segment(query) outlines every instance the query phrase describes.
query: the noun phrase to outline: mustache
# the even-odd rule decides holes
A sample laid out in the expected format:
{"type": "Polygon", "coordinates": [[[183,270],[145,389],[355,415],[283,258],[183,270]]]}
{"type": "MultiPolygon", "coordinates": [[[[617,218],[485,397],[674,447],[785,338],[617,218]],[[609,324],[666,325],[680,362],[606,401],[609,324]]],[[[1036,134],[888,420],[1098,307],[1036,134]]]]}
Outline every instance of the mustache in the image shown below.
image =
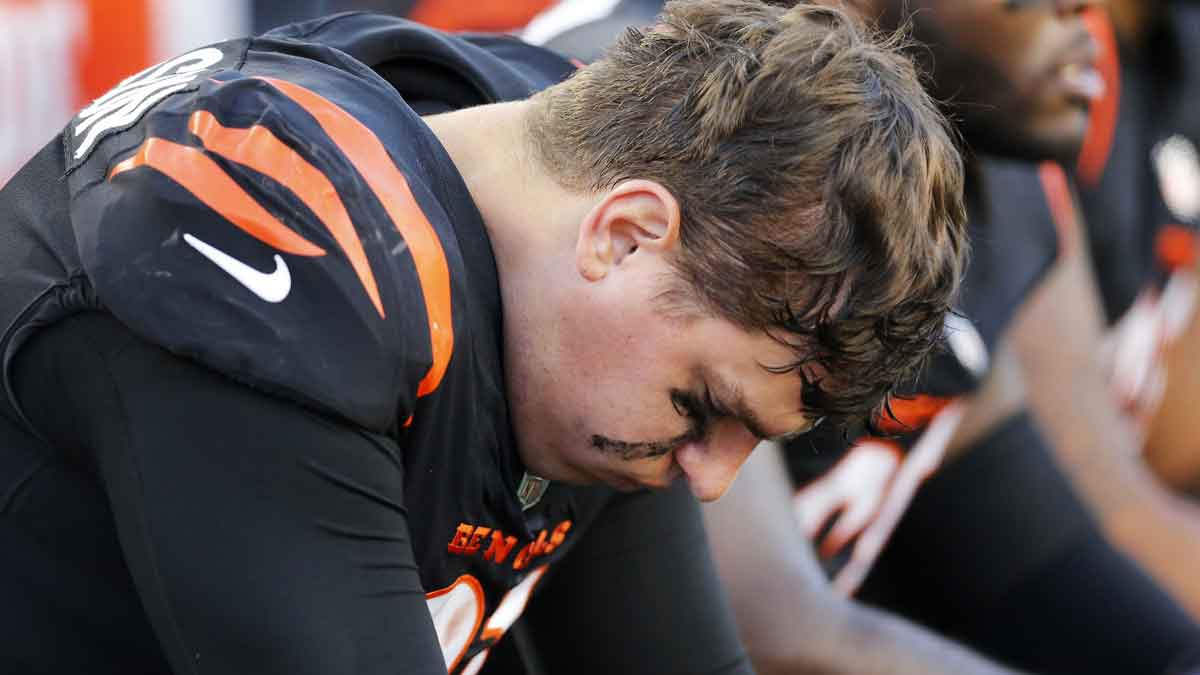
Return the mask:
{"type": "Polygon", "coordinates": [[[615,455],[624,461],[630,461],[655,458],[663,456],[684,444],[697,440],[697,433],[694,429],[673,438],[659,441],[627,441],[615,439],[598,434],[593,434],[590,439],[592,447],[606,454],[615,455]]]}

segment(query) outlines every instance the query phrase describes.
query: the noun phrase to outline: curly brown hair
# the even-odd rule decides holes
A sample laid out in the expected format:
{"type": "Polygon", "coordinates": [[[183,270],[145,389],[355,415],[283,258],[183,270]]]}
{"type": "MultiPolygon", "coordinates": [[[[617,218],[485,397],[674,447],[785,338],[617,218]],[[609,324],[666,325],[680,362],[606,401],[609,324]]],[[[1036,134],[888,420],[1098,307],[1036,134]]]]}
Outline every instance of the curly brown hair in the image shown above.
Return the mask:
{"type": "Polygon", "coordinates": [[[602,192],[631,177],[658,181],[676,196],[682,213],[681,250],[671,264],[699,307],[752,330],[763,330],[794,348],[797,360],[782,370],[797,372],[805,383],[802,405],[809,416],[871,417],[897,383],[917,370],[940,340],[943,322],[959,286],[967,254],[962,161],[950,128],[924,87],[900,35],[879,35],[840,9],[802,4],[787,8],[759,0],[678,0],[667,3],[656,27],[628,30],[601,60],[579,71],[573,78],[540,94],[528,129],[538,157],[566,188],[602,192]]]}

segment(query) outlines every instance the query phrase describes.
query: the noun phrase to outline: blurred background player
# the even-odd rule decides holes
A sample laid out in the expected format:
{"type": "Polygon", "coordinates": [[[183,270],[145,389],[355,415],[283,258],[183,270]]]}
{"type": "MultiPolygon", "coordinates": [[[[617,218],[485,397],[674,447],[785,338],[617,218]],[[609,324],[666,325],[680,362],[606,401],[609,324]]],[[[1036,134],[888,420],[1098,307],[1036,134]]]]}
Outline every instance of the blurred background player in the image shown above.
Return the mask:
{"type": "MultiPolygon", "coordinates": [[[[1095,506],[1109,536],[1177,596],[1195,617],[1200,617],[1200,580],[1191,561],[1200,560],[1200,510],[1194,502],[1200,483],[1200,419],[1194,413],[1200,391],[1200,325],[1196,316],[1196,227],[1200,213],[1200,114],[1194,105],[1200,95],[1200,5],[1172,0],[1112,0],[1109,4],[1115,30],[1102,23],[1096,26],[1110,57],[1101,63],[1110,82],[1108,94],[1098,107],[1092,143],[1080,157],[1078,169],[1082,208],[1088,222],[1090,250],[1106,319],[1114,324],[1104,350],[1126,421],[1133,428],[1134,442],[1113,448],[1103,461],[1081,450],[1087,437],[1063,432],[1055,443],[1071,450],[1067,457],[1081,493],[1095,506]],[[1144,474],[1143,461],[1156,473],[1157,482],[1144,474]],[[1158,480],[1176,491],[1176,495],[1160,488],[1158,480]],[[1124,480],[1105,479],[1106,473],[1121,476],[1124,480]]],[[[1089,422],[1098,434],[1110,433],[1107,420],[1089,422]]]]}
{"type": "MultiPolygon", "coordinates": [[[[829,451],[840,440],[795,441],[787,454],[794,478],[803,486],[795,502],[806,532],[816,537],[839,591],[850,592],[865,581],[859,597],[916,619],[1008,663],[1040,672],[1164,672],[1191,657],[1200,637],[1176,604],[1103,540],[1108,513],[1162,496],[1140,464],[1124,462],[1134,441],[1126,429],[1103,427],[1119,413],[1097,363],[1102,326],[1087,262],[1086,238],[1062,173],[1049,164],[1019,180],[993,156],[1071,162],[1084,138],[1087,111],[1105,91],[1100,74],[1089,65],[1098,52],[1084,29],[1083,2],[1037,2],[1009,8],[987,3],[909,2],[916,39],[928,47],[935,94],[952,105],[969,145],[980,157],[969,197],[975,251],[962,306],[973,327],[949,326],[950,353],[938,359],[908,401],[896,401],[895,411],[904,424],[887,430],[906,433],[898,445],[884,439],[861,439],[843,461],[827,472],[829,451]],[[889,543],[888,532],[900,518],[906,499],[938,466],[944,451],[946,467],[924,485],[889,543]],[[1062,462],[1071,481],[1068,487],[1051,458],[1062,462]],[[1021,413],[1025,387],[1034,415],[1021,413]],[[1139,485],[1139,492],[1123,494],[1113,486],[1139,485]],[[1081,508],[1070,488],[1080,489],[1087,509],[1081,508]],[[887,546],[873,573],[871,563],[886,541],[887,546]],[[972,372],[983,379],[972,395],[972,388],[972,372]]],[[[893,3],[856,3],[893,28],[909,18],[893,3]]]]}
{"type": "MultiPolygon", "coordinates": [[[[1024,397],[1063,470],[1110,542],[1131,558],[1194,617],[1200,616],[1200,584],[1192,563],[1200,554],[1200,512],[1192,501],[1170,490],[1188,492],[1197,474],[1199,430],[1193,410],[1197,394],[1194,230],[1200,174],[1195,145],[1200,124],[1193,105],[1200,83],[1196,68],[1197,7],[1187,2],[1116,2],[1111,5],[1117,31],[1095,13],[1086,18],[1101,48],[1099,66],[1106,79],[1105,96],[1093,102],[1091,127],[1075,170],[1082,188],[1081,205],[1087,224],[1076,245],[1066,245],[1057,274],[1033,293],[1007,337],[1024,381],[996,379],[987,391],[999,410],[1024,397]],[[1105,322],[1116,322],[1106,336],[1105,322]]],[[[935,477],[920,493],[861,596],[907,611],[981,646],[996,643],[995,651],[1047,650],[985,621],[970,629],[961,617],[967,593],[945,593],[945,569],[963,569],[961,556],[931,539],[930,527],[946,528],[945,512],[968,513],[975,521],[962,534],[963,541],[982,540],[971,532],[987,521],[961,495],[987,495],[980,488],[1001,470],[984,462],[984,452],[935,477]]],[[[1076,606],[1074,617],[1099,614],[1076,606]]],[[[1017,599],[1010,599],[1012,616],[1019,614],[1017,599]]],[[[1010,452],[1003,461],[1008,467],[1019,454],[1010,452]]],[[[1029,597],[1056,597],[1040,589],[1029,597]]],[[[1032,532],[1045,517],[1025,525],[1032,532]]],[[[1045,608],[1044,603],[1029,601],[1030,609],[1045,608]]],[[[1002,349],[999,362],[1011,356],[1002,349]]],[[[1021,475],[1011,481],[1028,484],[1021,475]]]]}
{"type": "MultiPolygon", "coordinates": [[[[993,245],[979,235],[964,308],[992,347],[992,366],[950,444],[946,469],[929,479],[906,514],[859,596],[904,613],[1025,668],[1052,672],[1161,672],[1195,658],[1194,628],[1129,564],[1111,555],[1076,507],[1047,460],[1051,451],[1103,534],[1148,570],[1158,584],[1191,607],[1196,586],[1185,560],[1193,559],[1195,517],[1170,496],[1137,458],[1138,436],[1098,366],[1105,323],[1088,262],[1088,229],[1080,228],[1066,184],[1043,167],[1046,196],[1061,242],[1058,260],[1036,287],[1029,287],[1008,329],[996,330],[1008,317],[992,293],[1021,280],[1012,273],[1026,263],[1030,254],[1003,248],[1004,227],[990,229],[993,245]],[[1150,643],[1173,634],[1174,648],[1150,643]],[[1124,614],[1121,631],[1106,626],[1124,614]],[[1025,630],[1004,629],[1020,620],[1025,630]]],[[[1081,161],[1085,168],[1104,152],[1106,112],[1111,104],[1099,95],[1099,73],[1080,64],[1050,60],[1070,52],[1030,48],[1002,57],[1022,36],[1046,36],[1032,25],[1037,6],[1007,20],[968,4],[923,3],[927,10],[914,18],[919,38],[931,46],[938,92],[954,96],[969,142],[978,149],[1030,155],[1041,131],[1045,157],[1072,161],[1070,136],[1031,123],[1024,134],[1014,124],[1026,121],[1030,94],[1073,91],[1077,102],[1088,98],[1097,113],[1081,161]]],[[[869,440],[856,447],[847,461],[806,489],[796,499],[810,532],[830,526],[822,550],[836,560],[839,546],[848,547],[849,568],[858,574],[834,578],[850,590],[881,546],[905,493],[933,466],[919,467],[920,451],[937,448],[936,434],[946,418],[935,413],[953,391],[937,381],[949,371],[938,362],[911,405],[907,421],[928,431],[912,441],[912,452],[880,483],[878,510],[864,514],[849,502],[829,501],[856,461],[885,455],[869,440]],[[831,525],[824,517],[848,503],[831,525]]],[[[1128,204],[1138,188],[1110,185],[1102,212],[1110,220],[1123,217],[1124,232],[1144,231],[1142,217],[1130,217],[1128,204]]],[[[1032,189],[1020,189],[1000,198],[1004,213],[1034,197],[1032,189]]],[[[809,470],[800,445],[788,456],[801,476],[809,470]]],[[[1108,248],[1110,256],[1140,260],[1134,248],[1108,248]]],[[[1161,114],[1166,92],[1141,101],[1161,114]]],[[[1126,269],[1099,264],[1097,274],[1117,277],[1126,269]]],[[[1095,14],[1086,18],[1103,39],[1103,21],[1095,14]]],[[[1125,176],[1128,183],[1143,184],[1147,170],[1125,176]]],[[[1105,83],[1106,95],[1116,93],[1113,82],[1105,83]]]]}

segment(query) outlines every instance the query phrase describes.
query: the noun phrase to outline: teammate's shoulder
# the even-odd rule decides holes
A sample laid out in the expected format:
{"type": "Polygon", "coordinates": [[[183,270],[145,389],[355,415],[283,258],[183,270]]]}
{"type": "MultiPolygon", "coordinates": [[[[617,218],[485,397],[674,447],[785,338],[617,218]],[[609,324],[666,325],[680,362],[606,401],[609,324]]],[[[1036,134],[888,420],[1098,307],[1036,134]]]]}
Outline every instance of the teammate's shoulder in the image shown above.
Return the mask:
{"type": "Polygon", "coordinates": [[[988,157],[980,161],[981,189],[987,205],[978,212],[978,235],[988,249],[976,253],[995,256],[998,263],[1025,261],[1041,265],[1055,259],[1083,225],[1078,210],[1078,196],[1073,180],[1061,164],[1050,161],[1037,162],[988,157]]]}
{"type": "Polygon", "coordinates": [[[1064,173],[1055,165],[983,156],[978,163],[974,190],[979,199],[971,199],[970,228],[972,240],[972,259],[963,293],[961,309],[969,316],[991,349],[1012,318],[1057,259],[1061,248],[1061,236],[1074,217],[1074,199],[1064,173]]]}

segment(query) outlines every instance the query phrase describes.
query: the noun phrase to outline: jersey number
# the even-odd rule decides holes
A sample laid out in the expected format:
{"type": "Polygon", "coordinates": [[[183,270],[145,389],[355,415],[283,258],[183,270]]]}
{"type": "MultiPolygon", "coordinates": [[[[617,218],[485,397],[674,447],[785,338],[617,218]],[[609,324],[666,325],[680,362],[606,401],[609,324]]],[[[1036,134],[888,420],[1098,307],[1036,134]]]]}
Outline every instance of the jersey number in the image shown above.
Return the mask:
{"type": "Polygon", "coordinates": [[[459,675],[476,675],[482,668],[492,646],[501,638],[523,613],[535,587],[547,571],[548,565],[541,565],[507,593],[484,625],[485,600],[481,585],[473,576],[463,575],[448,587],[426,594],[428,607],[434,623],[448,672],[452,674],[477,639],[489,645],[472,657],[459,675]]]}
{"type": "Polygon", "coordinates": [[[84,159],[100,138],[107,132],[126,127],[136,122],[145,112],[171,94],[185,89],[204,71],[213,67],[223,59],[222,51],[212,47],[206,47],[172,59],[126,79],[113,89],[92,103],[79,114],[73,128],[73,135],[78,142],[72,157],[77,161],[84,159]]]}

